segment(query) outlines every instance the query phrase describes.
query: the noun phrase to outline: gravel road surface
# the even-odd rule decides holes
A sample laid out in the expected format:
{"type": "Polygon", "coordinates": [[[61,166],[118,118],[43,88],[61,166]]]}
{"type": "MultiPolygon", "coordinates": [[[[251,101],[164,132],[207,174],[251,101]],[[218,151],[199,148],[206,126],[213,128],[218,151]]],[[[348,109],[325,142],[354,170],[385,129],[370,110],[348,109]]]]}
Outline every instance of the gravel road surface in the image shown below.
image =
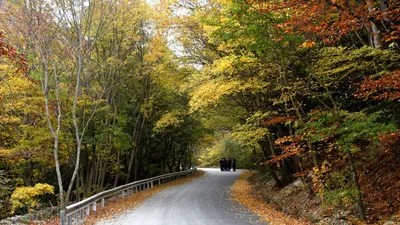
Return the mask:
{"type": "Polygon", "coordinates": [[[97,223],[97,225],[104,225],[108,224],[119,225],[216,225],[238,225],[265,224],[258,221],[258,216],[251,213],[235,202],[230,200],[230,188],[241,171],[231,172],[222,172],[218,169],[203,169],[206,173],[205,175],[188,183],[169,188],[153,196],[137,207],[132,209],[128,209],[125,213],[109,220],[104,220],[97,223]]]}

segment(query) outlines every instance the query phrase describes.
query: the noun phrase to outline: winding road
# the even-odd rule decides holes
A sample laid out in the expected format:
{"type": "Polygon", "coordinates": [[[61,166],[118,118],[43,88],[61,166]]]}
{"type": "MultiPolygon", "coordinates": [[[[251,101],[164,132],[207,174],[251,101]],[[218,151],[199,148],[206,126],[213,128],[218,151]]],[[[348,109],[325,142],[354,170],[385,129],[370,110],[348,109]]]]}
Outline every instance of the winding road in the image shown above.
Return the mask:
{"type": "Polygon", "coordinates": [[[143,204],[133,209],[129,209],[121,215],[112,219],[98,222],[97,225],[104,225],[108,224],[119,225],[216,225],[237,225],[266,224],[258,221],[258,216],[251,213],[238,204],[230,199],[230,188],[238,176],[241,172],[240,170],[235,172],[222,172],[218,169],[203,169],[206,173],[205,175],[188,183],[168,188],[146,200],[143,204]]]}

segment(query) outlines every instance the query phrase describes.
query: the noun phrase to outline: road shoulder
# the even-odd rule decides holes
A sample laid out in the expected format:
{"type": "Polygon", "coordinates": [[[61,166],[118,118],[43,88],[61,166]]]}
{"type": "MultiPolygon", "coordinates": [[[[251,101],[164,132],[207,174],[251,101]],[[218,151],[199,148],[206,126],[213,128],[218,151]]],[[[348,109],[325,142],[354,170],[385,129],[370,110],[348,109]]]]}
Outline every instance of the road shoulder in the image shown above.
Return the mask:
{"type": "Polygon", "coordinates": [[[260,196],[256,196],[253,191],[253,186],[246,180],[253,173],[250,171],[244,171],[236,180],[232,187],[231,193],[232,199],[238,202],[244,206],[250,211],[258,215],[266,222],[271,225],[304,225],[308,224],[308,223],[291,217],[275,209],[270,205],[265,202],[260,196]]]}

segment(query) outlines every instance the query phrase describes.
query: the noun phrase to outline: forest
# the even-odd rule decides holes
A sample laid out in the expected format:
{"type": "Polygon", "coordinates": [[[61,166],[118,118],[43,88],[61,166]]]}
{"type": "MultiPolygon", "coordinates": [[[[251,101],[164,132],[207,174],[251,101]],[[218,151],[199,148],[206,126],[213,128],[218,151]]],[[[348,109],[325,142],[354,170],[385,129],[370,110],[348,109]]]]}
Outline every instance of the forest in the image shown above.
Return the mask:
{"type": "Polygon", "coordinates": [[[194,165],[216,167],[221,157],[237,157],[239,168],[258,170],[274,181],[277,188],[283,188],[300,178],[309,196],[318,196],[323,204],[335,209],[348,208],[354,210],[361,221],[375,223],[395,215],[400,209],[400,35],[400,2],[393,0],[352,1],[348,0],[307,1],[303,0],[148,0],[24,0],[0,1],[0,219],[55,205],[61,208],[104,190],[137,180],[188,168],[194,165]]]}

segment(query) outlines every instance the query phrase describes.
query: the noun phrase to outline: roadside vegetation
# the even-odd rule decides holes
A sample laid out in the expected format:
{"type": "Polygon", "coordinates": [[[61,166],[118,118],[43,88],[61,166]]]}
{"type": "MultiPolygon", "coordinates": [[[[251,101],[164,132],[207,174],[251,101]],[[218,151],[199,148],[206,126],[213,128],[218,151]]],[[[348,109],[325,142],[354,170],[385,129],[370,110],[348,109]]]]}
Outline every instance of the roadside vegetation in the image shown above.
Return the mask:
{"type": "Polygon", "coordinates": [[[321,205],[326,209],[324,216],[332,216],[345,209],[349,217],[355,216],[365,223],[381,223],[397,216],[399,211],[400,180],[399,159],[399,65],[400,60],[398,36],[399,6],[398,1],[327,1],[252,1],[238,0],[230,1],[216,0],[204,2],[185,1],[181,6],[190,9],[190,15],[176,17],[178,38],[186,51],[188,61],[201,65],[201,69],[191,76],[192,90],[189,103],[191,111],[202,116],[204,126],[215,131],[214,144],[200,154],[200,160],[204,165],[217,164],[216,158],[234,156],[238,158],[238,167],[246,167],[260,171],[260,176],[271,180],[276,188],[282,190],[296,181],[302,182],[302,190],[308,194],[309,199],[318,198],[321,205]]]}
{"type": "Polygon", "coordinates": [[[254,169],[274,183],[274,187],[281,190],[297,181],[301,181],[303,189],[310,199],[317,198],[330,214],[345,209],[365,223],[377,223],[396,217],[400,209],[399,101],[400,97],[400,14],[398,1],[337,1],[189,0],[147,1],[54,0],[50,1],[11,1],[0,4],[0,139],[0,217],[10,217],[12,210],[18,214],[49,205],[64,206],[108,188],[154,175],[181,170],[197,163],[206,166],[217,166],[220,157],[236,157],[238,167],[254,169]],[[35,195],[34,206],[13,207],[13,194],[18,188],[31,187],[38,183],[54,186],[54,194],[35,195]]]}
{"type": "Polygon", "coordinates": [[[181,63],[173,51],[168,48],[167,31],[159,25],[165,16],[156,8],[149,5],[144,1],[70,1],[64,0],[36,1],[1,1],[0,6],[0,205],[0,219],[16,214],[23,214],[45,207],[63,207],[102,191],[130,182],[162,174],[189,168],[194,165],[193,154],[205,133],[198,117],[189,113],[189,92],[184,88],[186,79],[194,69],[181,63]],[[24,202],[18,203],[21,196],[20,191],[35,188],[39,182],[51,186],[47,194],[24,196],[24,202]]]}

